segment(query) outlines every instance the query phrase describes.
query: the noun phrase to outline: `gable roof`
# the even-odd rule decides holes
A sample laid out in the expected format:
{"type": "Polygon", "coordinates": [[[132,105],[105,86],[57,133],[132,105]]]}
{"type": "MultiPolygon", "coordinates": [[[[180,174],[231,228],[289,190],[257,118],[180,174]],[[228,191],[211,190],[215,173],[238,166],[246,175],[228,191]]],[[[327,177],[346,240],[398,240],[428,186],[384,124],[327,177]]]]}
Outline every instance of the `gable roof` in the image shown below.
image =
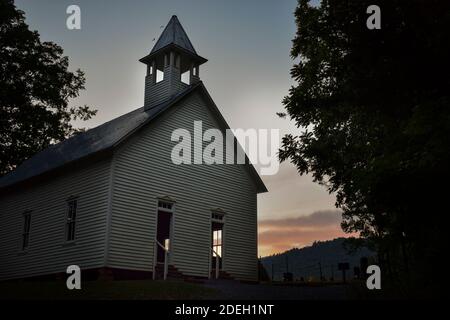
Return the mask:
{"type": "MultiPolygon", "coordinates": [[[[229,128],[201,81],[198,82],[189,86],[178,94],[167,101],[146,110],[142,107],[128,113],[87,131],[76,135],[55,145],[52,145],[25,161],[14,170],[0,178],[0,190],[28,180],[44,174],[97,153],[114,148],[140,128],[154,119],[177,102],[184,98],[197,89],[199,87],[211,103],[216,115],[225,127],[229,128]]],[[[250,166],[250,172],[256,183],[258,192],[266,192],[267,190],[264,184],[251,163],[250,166]]]]}
{"type": "Polygon", "coordinates": [[[189,87],[173,98],[167,101],[153,107],[145,111],[143,107],[137,109],[94,128],[78,134],[57,144],[52,145],[25,161],[14,170],[0,178],[0,188],[12,185],[44,173],[62,166],[66,164],[115,146],[119,142],[130,133],[137,128],[155,117],[161,112],[196,88],[198,86],[194,85],[189,87]]]}
{"type": "Polygon", "coordinates": [[[197,54],[192,44],[183,28],[176,15],[173,15],[160,36],[152,50],[151,53],[153,53],[162,48],[173,44],[178,46],[194,54],[197,54]]]}

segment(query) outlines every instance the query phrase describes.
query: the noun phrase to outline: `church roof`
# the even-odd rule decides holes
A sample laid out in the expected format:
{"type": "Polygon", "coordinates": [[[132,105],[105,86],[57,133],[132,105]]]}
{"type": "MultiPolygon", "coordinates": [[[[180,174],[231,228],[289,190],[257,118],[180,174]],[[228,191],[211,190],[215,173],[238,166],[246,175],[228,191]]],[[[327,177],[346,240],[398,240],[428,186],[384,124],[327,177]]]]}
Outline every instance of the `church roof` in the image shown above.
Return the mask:
{"type": "Polygon", "coordinates": [[[151,53],[157,52],[156,51],[172,44],[176,45],[194,54],[197,54],[192,44],[183,28],[176,15],[173,15],[153,48],[151,53]]]}
{"type": "Polygon", "coordinates": [[[0,178],[0,189],[39,175],[93,154],[113,147],[119,143],[137,128],[153,119],[158,115],[197,87],[199,82],[187,88],[176,96],[168,101],[155,106],[145,111],[143,107],[137,109],[103,124],[72,137],[57,144],[52,145],[25,161],[13,171],[0,178]]]}
{"type": "MultiPolygon", "coordinates": [[[[156,118],[166,110],[198,88],[201,88],[213,107],[216,115],[224,127],[229,128],[209,94],[201,81],[191,85],[169,100],[146,110],[142,107],[128,113],[96,127],[76,135],[55,145],[52,145],[25,161],[14,170],[0,178],[0,190],[42,175],[55,170],[71,163],[77,162],[90,156],[105,151],[111,150],[122,142],[143,126],[156,118]]],[[[259,192],[266,192],[267,190],[261,179],[252,165],[250,165],[250,173],[256,182],[259,192]]]]}
{"type": "Polygon", "coordinates": [[[164,29],[150,53],[144,57],[139,60],[144,63],[148,63],[159,56],[164,53],[168,50],[174,50],[184,54],[188,56],[199,64],[205,63],[208,60],[198,55],[184,29],[181,24],[176,15],[173,15],[164,29]]]}

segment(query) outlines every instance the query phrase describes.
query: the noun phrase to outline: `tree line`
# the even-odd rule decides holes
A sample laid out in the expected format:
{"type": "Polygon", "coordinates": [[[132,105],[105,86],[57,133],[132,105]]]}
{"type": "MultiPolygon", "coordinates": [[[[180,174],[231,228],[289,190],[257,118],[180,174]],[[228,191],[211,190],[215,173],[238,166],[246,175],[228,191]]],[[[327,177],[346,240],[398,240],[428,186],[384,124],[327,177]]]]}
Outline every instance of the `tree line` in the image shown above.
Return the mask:
{"type": "Polygon", "coordinates": [[[353,245],[365,244],[376,250],[382,271],[399,295],[424,296],[438,295],[443,288],[439,271],[446,242],[446,219],[445,206],[449,176],[450,126],[449,89],[450,3],[446,1],[377,1],[381,14],[381,29],[370,29],[366,27],[368,0],[322,0],[318,6],[306,0],[300,0],[295,11],[297,29],[291,51],[294,64],[290,73],[295,82],[282,102],[286,110],[277,115],[294,120],[301,133],[284,135],[279,153],[280,161],[291,161],[301,174],[311,173],[315,181],[325,186],[330,193],[336,194],[336,206],[343,210],[342,228],[347,232],[358,232],[361,238],[352,241],[353,245]]]}

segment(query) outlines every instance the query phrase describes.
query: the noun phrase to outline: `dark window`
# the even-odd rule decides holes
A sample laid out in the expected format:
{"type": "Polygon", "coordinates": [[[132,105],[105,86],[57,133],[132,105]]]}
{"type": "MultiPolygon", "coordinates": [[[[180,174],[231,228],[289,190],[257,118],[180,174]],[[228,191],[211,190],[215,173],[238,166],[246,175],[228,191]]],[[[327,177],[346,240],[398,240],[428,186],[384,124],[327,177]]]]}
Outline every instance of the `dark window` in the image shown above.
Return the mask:
{"type": "Polygon", "coordinates": [[[78,200],[74,199],[67,202],[68,206],[67,210],[66,229],[66,241],[73,241],[75,238],[76,215],[77,211],[77,201],[78,200]]]}
{"type": "Polygon", "coordinates": [[[23,230],[22,237],[22,249],[24,250],[28,248],[29,244],[29,238],[31,222],[31,212],[25,212],[23,216],[24,218],[23,230]]]}

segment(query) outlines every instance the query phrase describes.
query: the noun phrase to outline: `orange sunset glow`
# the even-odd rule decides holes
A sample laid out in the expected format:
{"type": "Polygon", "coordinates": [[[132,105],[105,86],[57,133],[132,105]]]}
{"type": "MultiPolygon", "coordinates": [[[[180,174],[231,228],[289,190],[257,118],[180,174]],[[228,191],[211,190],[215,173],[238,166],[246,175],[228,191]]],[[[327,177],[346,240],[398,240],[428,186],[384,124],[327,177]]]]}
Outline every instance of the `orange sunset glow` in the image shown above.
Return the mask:
{"type": "Polygon", "coordinates": [[[322,211],[317,211],[309,215],[301,216],[293,218],[273,219],[260,220],[258,224],[258,251],[259,256],[265,256],[285,251],[295,247],[299,248],[310,245],[315,241],[319,241],[330,240],[339,237],[349,237],[350,235],[343,232],[340,226],[341,218],[341,212],[338,210],[326,210],[322,211]]]}

